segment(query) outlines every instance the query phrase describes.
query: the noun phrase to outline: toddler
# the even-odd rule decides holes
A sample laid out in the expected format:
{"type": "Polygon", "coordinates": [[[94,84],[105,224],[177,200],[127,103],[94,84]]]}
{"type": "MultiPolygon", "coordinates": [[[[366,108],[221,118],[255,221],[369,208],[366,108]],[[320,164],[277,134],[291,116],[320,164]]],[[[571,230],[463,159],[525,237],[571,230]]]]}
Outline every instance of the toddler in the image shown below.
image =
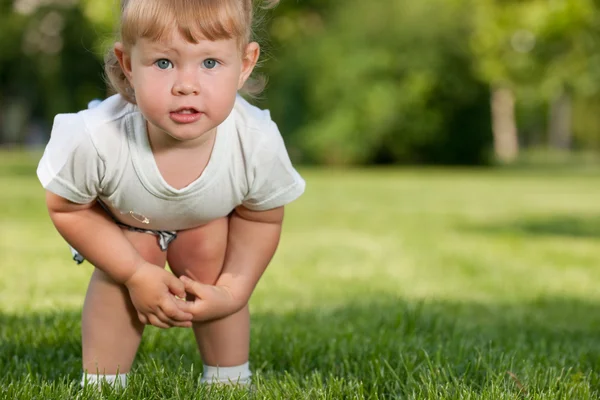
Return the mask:
{"type": "Polygon", "coordinates": [[[146,324],[162,327],[192,327],[204,365],[202,382],[248,383],[251,375],[249,367],[249,298],[276,249],[280,236],[285,205],[300,197],[306,185],[291,163],[281,136],[268,111],[259,110],[239,96],[259,58],[260,47],[253,39],[253,0],[123,0],[119,38],[106,58],[105,71],[116,94],[92,108],[75,114],[60,114],[55,119],[50,139],[36,172],[46,192],[47,208],[57,230],[72,247],[79,263],[85,258],[94,265],[82,312],[83,383],[97,384],[101,379],[124,387],[146,324]],[[164,269],[167,262],[173,274],[164,269]]]}

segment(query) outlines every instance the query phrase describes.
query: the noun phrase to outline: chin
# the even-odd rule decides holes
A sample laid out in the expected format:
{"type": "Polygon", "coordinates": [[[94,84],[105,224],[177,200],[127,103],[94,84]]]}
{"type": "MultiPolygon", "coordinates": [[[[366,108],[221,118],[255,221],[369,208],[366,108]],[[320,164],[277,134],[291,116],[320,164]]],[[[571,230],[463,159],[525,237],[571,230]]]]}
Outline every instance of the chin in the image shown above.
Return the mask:
{"type": "Polygon", "coordinates": [[[210,130],[195,130],[194,132],[178,133],[168,133],[169,136],[176,140],[183,142],[192,141],[196,139],[198,139],[210,133],[213,129],[208,129],[210,130]]]}

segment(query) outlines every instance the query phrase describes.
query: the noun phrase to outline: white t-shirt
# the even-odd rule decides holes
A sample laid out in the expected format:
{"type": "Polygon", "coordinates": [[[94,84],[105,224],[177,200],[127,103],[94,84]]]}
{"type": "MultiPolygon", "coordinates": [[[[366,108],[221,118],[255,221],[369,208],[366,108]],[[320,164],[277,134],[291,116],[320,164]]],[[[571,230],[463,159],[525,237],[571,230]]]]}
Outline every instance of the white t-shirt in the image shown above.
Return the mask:
{"type": "Polygon", "coordinates": [[[56,116],[50,139],[37,170],[37,175],[44,188],[75,203],[85,204],[99,198],[121,222],[138,228],[160,230],[182,230],[202,225],[214,219],[228,215],[236,206],[243,205],[252,210],[266,210],[285,205],[296,199],[304,192],[305,182],[292,166],[282,138],[268,111],[260,110],[238,96],[231,114],[218,128],[214,145],[208,164],[199,178],[184,188],[176,190],[164,180],[158,169],[148,140],[145,120],[137,107],[127,102],[118,94],[107,99],[92,109],[73,114],[60,114],[56,116]]]}

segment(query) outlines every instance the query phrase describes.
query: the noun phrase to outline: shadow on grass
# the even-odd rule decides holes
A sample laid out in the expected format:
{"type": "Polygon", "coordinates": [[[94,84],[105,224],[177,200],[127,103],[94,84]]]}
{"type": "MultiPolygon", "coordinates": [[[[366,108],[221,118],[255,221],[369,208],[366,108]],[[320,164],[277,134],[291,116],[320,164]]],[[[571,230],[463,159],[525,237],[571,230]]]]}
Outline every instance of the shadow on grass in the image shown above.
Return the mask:
{"type": "MultiPolygon", "coordinates": [[[[266,378],[282,378],[287,374],[300,381],[312,379],[316,375],[324,379],[334,377],[361,384],[366,391],[384,396],[401,393],[413,393],[420,388],[459,382],[477,390],[499,379],[517,392],[521,382],[532,390],[543,390],[557,384],[557,380],[585,379],[594,390],[600,389],[600,379],[593,371],[600,371],[600,316],[598,305],[575,299],[548,298],[525,304],[488,305],[473,303],[425,302],[416,303],[394,298],[384,298],[375,302],[357,302],[338,307],[278,314],[256,314],[253,318],[251,361],[256,374],[266,378]],[[508,378],[507,371],[514,373],[521,381],[517,383],[508,378]]],[[[72,312],[29,316],[0,315],[0,386],[33,378],[42,381],[80,379],[80,362],[79,313],[72,312]]],[[[202,368],[190,330],[161,330],[150,328],[146,333],[136,368],[151,371],[150,363],[169,370],[190,371],[192,365],[196,375],[202,368]]]]}
{"type": "Polygon", "coordinates": [[[516,220],[511,222],[494,225],[475,225],[467,226],[466,229],[480,232],[498,234],[518,234],[548,236],[560,236],[580,238],[600,238],[600,216],[589,216],[553,215],[551,216],[516,220]]]}

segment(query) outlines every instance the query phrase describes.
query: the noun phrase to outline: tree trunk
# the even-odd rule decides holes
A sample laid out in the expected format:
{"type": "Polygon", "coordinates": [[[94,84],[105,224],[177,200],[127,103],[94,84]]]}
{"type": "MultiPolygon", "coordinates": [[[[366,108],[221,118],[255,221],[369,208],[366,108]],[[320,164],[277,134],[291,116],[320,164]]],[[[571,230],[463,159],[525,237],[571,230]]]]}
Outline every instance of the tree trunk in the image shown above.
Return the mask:
{"type": "Polygon", "coordinates": [[[492,125],[494,140],[494,148],[496,159],[503,163],[511,163],[517,158],[519,149],[517,127],[515,117],[515,99],[512,91],[505,87],[498,86],[492,88],[491,99],[492,121],[492,125]]]}
{"type": "Polygon", "coordinates": [[[562,150],[568,150],[571,148],[572,136],[572,102],[570,94],[565,90],[561,90],[551,103],[548,125],[548,134],[549,146],[552,148],[562,150]]]}

